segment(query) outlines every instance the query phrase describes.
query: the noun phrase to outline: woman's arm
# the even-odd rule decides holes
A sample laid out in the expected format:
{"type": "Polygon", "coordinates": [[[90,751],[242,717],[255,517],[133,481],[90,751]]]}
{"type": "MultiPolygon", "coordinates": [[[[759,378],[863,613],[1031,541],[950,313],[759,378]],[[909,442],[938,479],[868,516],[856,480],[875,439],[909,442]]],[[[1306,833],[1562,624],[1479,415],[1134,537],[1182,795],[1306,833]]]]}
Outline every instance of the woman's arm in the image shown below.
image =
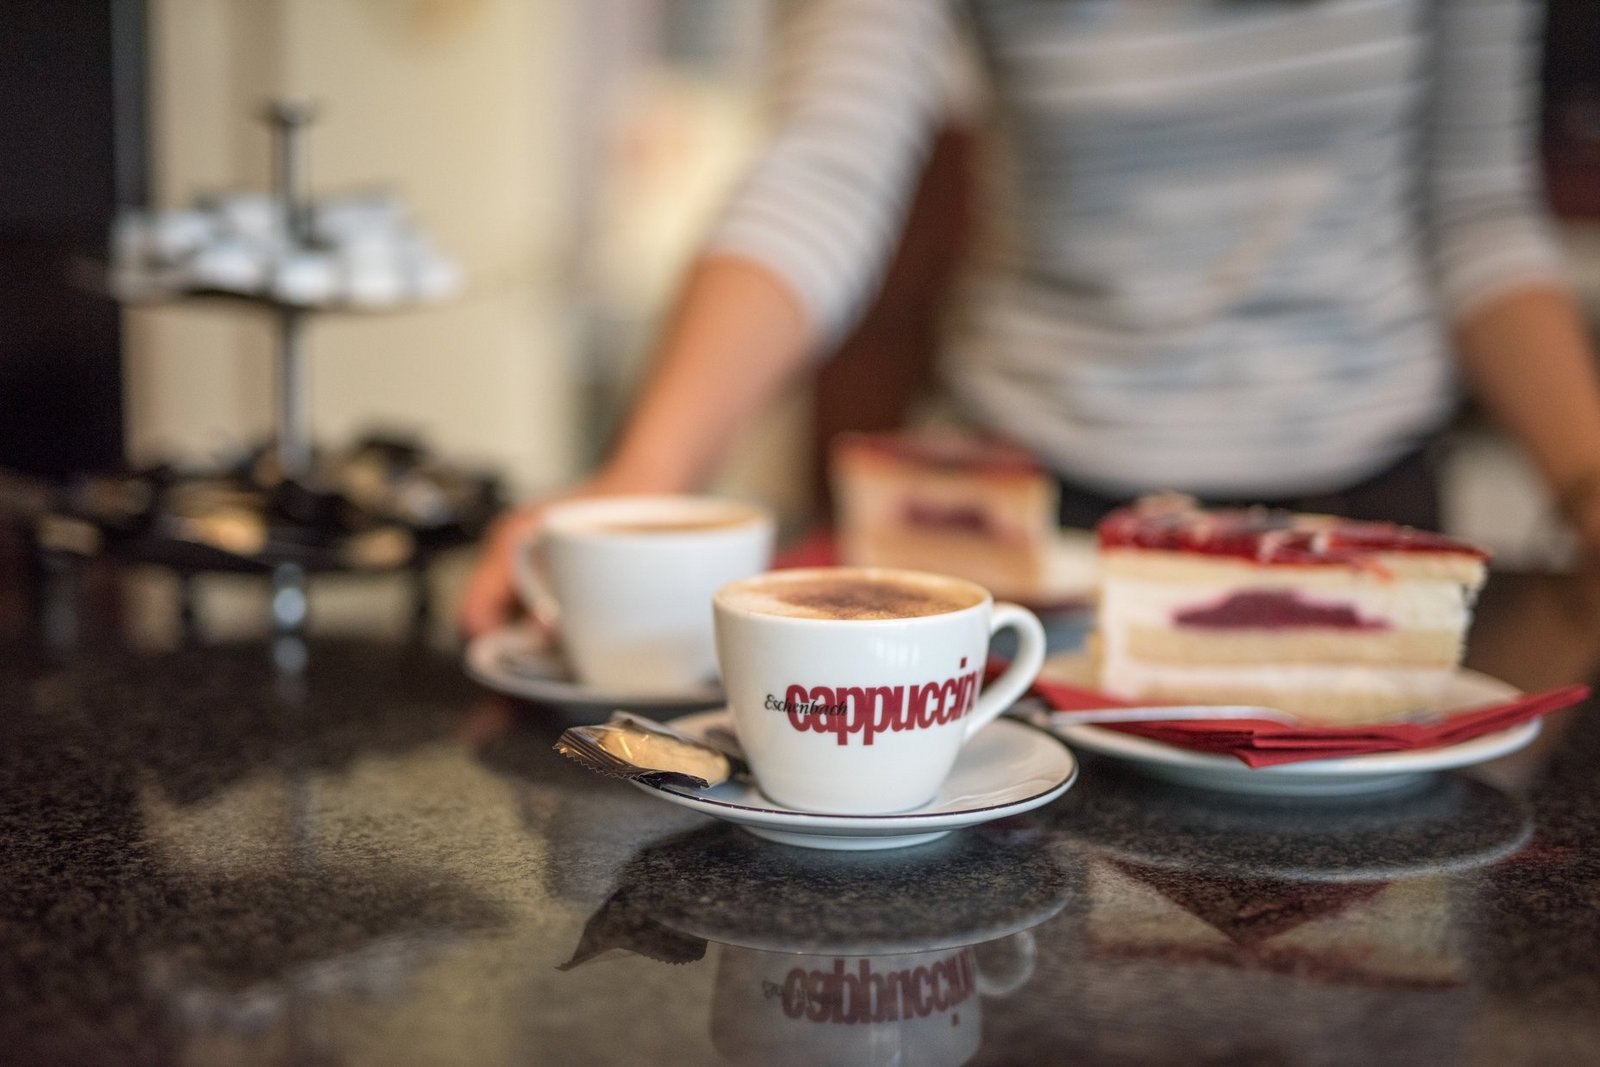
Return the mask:
{"type": "Polygon", "coordinates": [[[596,480],[633,491],[688,492],[702,485],[739,430],[802,368],[815,343],[814,330],[792,289],[761,263],[731,255],[709,255],[693,268],[638,401],[615,448],[596,480]]]}
{"type": "MultiPolygon", "coordinates": [[[[594,476],[562,496],[633,492],[681,492],[697,489],[728,450],[735,435],[799,369],[810,354],[838,340],[869,301],[901,227],[914,177],[924,160],[943,101],[941,72],[948,55],[954,20],[944,0],[810,0],[787,29],[778,68],[776,134],[741,184],[683,289],[638,402],[612,455],[594,476]]],[[[471,574],[457,612],[465,632],[476,634],[499,624],[514,604],[509,554],[539,523],[543,501],[511,512],[497,523],[471,574]]]]}
{"type": "Polygon", "coordinates": [[[1600,553],[1600,375],[1580,308],[1565,287],[1542,285],[1515,290],[1480,306],[1462,321],[1457,332],[1459,354],[1468,380],[1484,409],[1525,447],[1588,548],[1600,553]]]}
{"type": "MultiPolygon", "coordinates": [[[[690,271],[677,312],[665,335],[647,384],[610,459],[593,476],[559,497],[634,493],[678,493],[697,489],[738,430],[803,366],[814,334],[791,289],[760,264],[730,256],[711,256],[690,271]]],[[[500,625],[515,602],[510,553],[537,527],[548,498],[505,514],[495,524],[469,578],[458,608],[459,625],[471,636],[500,625]]]]}
{"type": "Polygon", "coordinates": [[[1433,90],[1426,131],[1427,166],[1422,192],[1434,281],[1453,328],[1463,373],[1485,410],[1523,445],[1589,545],[1600,551],[1600,377],[1578,305],[1563,282],[1563,267],[1543,199],[1536,149],[1539,6],[1524,0],[1453,0],[1434,6],[1433,90]]]}

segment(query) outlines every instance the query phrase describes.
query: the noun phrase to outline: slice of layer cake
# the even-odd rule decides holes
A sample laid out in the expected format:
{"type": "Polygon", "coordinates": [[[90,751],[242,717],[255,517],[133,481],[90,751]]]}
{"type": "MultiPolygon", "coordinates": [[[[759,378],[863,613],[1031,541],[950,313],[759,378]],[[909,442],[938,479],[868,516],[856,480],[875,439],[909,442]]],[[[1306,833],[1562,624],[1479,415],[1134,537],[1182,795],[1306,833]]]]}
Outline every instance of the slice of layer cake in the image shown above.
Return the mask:
{"type": "Polygon", "coordinates": [[[953,434],[909,434],[905,435],[843,435],[834,442],[830,455],[840,559],[847,564],[911,568],[961,577],[987,587],[997,598],[1032,599],[1045,587],[1050,546],[1056,534],[1056,488],[1052,479],[1024,452],[1013,447],[953,434]]]}
{"type": "Polygon", "coordinates": [[[1147,703],[1255,704],[1275,707],[1328,726],[1392,720],[1438,704],[1459,664],[1474,599],[1485,579],[1487,552],[1463,542],[1406,527],[1266,509],[1202,510],[1185,496],[1155,496],[1109,515],[1097,529],[1102,561],[1097,644],[1100,689],[1115,697],[1147,703]]]}

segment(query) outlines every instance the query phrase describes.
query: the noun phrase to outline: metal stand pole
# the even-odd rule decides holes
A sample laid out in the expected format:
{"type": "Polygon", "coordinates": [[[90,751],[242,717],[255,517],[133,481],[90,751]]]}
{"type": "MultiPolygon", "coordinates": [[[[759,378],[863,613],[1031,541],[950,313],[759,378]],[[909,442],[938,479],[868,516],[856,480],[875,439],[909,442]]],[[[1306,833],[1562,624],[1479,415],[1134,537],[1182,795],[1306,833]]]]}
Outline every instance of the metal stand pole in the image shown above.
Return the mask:
{"type": "Polygon", "coordinates": [[[306,176],[305,154],[301,133],[315,118],[317,106],[305,100],[280,100],[270,103],[265,115],[274,132],[274,192],[285,207],[285,224],[292,239],[300,243],[308,242],[310,235],[310,207],[306,192],[306,176]]]}
{"type": "Polygon", "coordinates": [[[281,476],[288,481],[305,482],[311,474],[311,448],[309,418],[309,395],[305,373],[304,348],[305,310],[285,306],[278,311],[278,345],[276,375],[276,428],[275,447],[281,476]]]}
{"type": "MultiPolygon", "coordinates": [[[[308,386],[304,360],[305,310],[292,307],[280,307],[278,327],[275,452],[281,478],[304,485],[313,475],[308,386]]],[[[304,151],[301,134],[314,116],[314,106],[304,101],[276,101],[267,108],[267,119],[274,131],[274,190],[282,211],[289,241],[303,245],[310,240],[309,204],[306,192],[304,151]]],[[[308,611],[305,571],[297,565],[281,565],[273,571],[272,617],[278,633],[298,635],[304,632],[308,611]]]]}

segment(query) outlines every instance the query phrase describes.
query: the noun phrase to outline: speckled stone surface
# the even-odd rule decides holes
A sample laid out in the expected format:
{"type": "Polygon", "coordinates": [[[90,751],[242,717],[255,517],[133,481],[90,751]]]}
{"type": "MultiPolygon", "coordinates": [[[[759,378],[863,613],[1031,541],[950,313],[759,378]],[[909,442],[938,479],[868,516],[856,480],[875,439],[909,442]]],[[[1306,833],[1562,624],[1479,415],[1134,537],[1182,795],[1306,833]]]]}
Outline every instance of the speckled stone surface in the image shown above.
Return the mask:
{"type": "Polygon", "coordinates": [[[565,723],[558,712],[489,696],[465,680],[453,655],[400,645],[331,640],[312,644],[303,679],[276,677],[265,645],[151,655],[106,652],[55,663],[25,648],[0,648],[0,1055],[5,1064],[1035,1064],[1577,1064],[1600,1061],[1600,731],[1591,708],[1560,717],[1537,750],[1411,791],[1353,803],[1240,801],[1159,785],[1108,762],[1086,758],[1080,783],[1054,805],[918,848],[879,854],[827,854],[772,845],[566,763],[549,748],[565,723]]]}

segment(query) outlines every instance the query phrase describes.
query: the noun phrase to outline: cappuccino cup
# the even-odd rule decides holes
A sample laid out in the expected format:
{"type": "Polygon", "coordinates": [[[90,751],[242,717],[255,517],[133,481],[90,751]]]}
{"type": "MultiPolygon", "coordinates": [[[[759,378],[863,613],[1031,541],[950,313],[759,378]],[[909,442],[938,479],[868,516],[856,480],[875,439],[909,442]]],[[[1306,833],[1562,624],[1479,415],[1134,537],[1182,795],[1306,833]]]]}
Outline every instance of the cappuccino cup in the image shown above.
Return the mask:
{"type": "Polygon", "coordinates": [[[529,611],[554,629],[574,678],[584,685],[621,696],[665,697],[700,692],[717,676],[710,603],[714,590],[728,582],[761,572],[770,562],[775,524],[765,509],[736,501],[694,496],[637,496],[579,500],[550,507],[539,529],[513,555],[519,593],[529,611]]]}
{"type": "Polygon", "coordinates": [[[1017,604],[995,604],[987,590],[966,580],[920,572],[880,568],[831,567],[771,572],[724,585],[714,596],[717,655],[736,728],[760,789],[774,801],[800,810],[840,814],[881,814],[909,811],[931,800],[950,772],[963,745],[1026,691],[1045,660],[1045,634],[1037,617],[1017,604]],[[991,635],[1008,626],[1016,631],[1019,650],[1006,670],[984,691],[983,682],[991,635]]]}

